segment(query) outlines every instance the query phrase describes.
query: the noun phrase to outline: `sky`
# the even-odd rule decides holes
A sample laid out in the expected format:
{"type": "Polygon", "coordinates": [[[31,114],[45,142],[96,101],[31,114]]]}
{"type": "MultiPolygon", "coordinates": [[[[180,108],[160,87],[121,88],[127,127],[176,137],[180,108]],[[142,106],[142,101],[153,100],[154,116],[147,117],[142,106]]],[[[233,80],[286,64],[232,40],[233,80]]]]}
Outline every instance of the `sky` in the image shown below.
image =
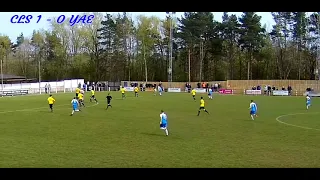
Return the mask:
{"type": "MultiPolygon", "coordinates": [[[[0,12],[0,34],[9,36],[10,39],[15,43],[17,36],[23,33],[25,37],[31,37],[33,30],[44,29],[50,29],[50,22],[46,20],[49,18],[56,17],[61,15],[65,15],[66,17],[70,17],[74,15],[82,14],[82,12],[0,12]],[[33,19],[27,24],[17,24],[11,23],[11,18],[15,15],[32,15],[33,19]],[[37,24],[37,18],[41,14],[41,19],[37,24]]],[[[270,30],[275,23],[270,12],[257,12],[258,15],[262,17],[261,24],[267,26],[267,30],[270,30]]],[[[127,12],[134,18],[139,15],[154,16],[164,19],[166,16],[166,12],[127,12]]],[[[221,22],[222,18],[223,12],[213,12],[214,16],[214,19],[221,22]]],[[[229,14],[236,14],[239,18],[243,12],[229,12],[229,14]]],[[[181,17],[183,14],[183,12],[177,12],[175,17],[181,17]]],[[[118,13],[120,12],[107,12],[111,14],[118,13]]]]}

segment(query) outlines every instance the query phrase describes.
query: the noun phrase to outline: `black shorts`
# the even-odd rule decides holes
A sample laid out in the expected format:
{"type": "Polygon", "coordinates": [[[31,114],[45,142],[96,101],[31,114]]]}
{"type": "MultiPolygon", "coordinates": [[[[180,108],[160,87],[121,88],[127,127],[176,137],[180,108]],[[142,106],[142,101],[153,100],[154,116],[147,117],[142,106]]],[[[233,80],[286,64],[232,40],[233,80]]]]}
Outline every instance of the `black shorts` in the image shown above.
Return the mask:
{"type": "Polygon", "coordinates": [[[206,108],[204,107],[200,107],[199,110],[204,110],[206,108]]]}
{"type": "Polygon", "coordinates": [[[94,99],[95,97],[95,95],[93,95],[90,97],[94,99]]]}
{"type": "Polygon", "coordinates": [[[79,92],[78,94],[77,92],[75,96],[78,97],[79,92]]]}
{"type": "Polygon", "coordinates": [[[192,95],[192,97],[195,97],[195,95],[192,95]]]}
{"type": "Polygon", "coordinates": [[[111,101],[107,101],[107,104],[110,105],[111,101]]]}
{"type": "Polygon", "coordinates": [[[53,108],[53,104],[49,104],[49,108],[53,108]]]}

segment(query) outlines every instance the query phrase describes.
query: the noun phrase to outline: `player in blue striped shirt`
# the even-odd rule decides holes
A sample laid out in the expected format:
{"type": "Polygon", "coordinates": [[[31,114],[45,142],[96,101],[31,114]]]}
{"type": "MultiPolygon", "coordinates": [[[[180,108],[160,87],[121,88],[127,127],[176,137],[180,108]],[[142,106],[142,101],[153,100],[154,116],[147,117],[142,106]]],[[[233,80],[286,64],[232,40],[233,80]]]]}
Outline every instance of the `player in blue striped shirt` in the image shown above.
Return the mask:
{"type": "Polygon", "coordinates": [[[213,98],[213,92],[211,88],[210,88],[208,92],[208,98],[211,99],[213,98]]]}
{"type": "Polygon", "coordinates": [[[256,104],[252,99],[249,107],[250,111],[250,115],[252,119],[253,121],[255,116],[256,117],[257,117],[256,112],[257,114],[257,105],[256,104]]]}
{"type": "Polygon", "coordinates": [[[162,96],[162,92],[163,90],[161,86],[158,86],[158,91],[160,96],[162,96]]]}
{"type": "Polygon", "coordinates": [[[168,136],[167,121],[167,115],[163,112],[165,111],[161,110],[160,119],[160,129],[164,130],[166,135],[167,136],[168,136]]]}
{"type": "Polygon", "coordinates": [[[306,98],[306,105],[307,111],[311,105],[311,99],[309,95],[307,95],[306,98]]]}
{"type": "Polygon", "coordinates": [[[77,107],[79,107],[79,103],[77,99],[76,98],[75,96],[71,102],[73,110],[72,111],[71,116],[75,113],[73,112],[77,112],[81,110],[77,107]]]}

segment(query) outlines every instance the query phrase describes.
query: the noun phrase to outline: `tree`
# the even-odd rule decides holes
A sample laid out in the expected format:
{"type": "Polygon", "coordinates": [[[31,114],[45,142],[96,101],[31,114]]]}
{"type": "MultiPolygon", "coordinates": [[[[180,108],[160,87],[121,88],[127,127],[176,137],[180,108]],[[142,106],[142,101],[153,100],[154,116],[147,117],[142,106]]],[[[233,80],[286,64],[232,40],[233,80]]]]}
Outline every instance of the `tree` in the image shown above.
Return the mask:
{"type": "MultiPolygon", "coordinates": [[[[223,41],[223,52],[227,62],[228,62],[228,79],[234,79],[235,77],[235,73],[236,69],[235,64],[236,60],[236,56],[239,49],[238,46],[239,37],[240,29],[240,24],[236,15],[233,14],[229,16],[225,11],[222,18],[221,30],[221,34],[223,41]]],[[[241,78],[242,69],[242,65],[240,60],[239,70],[240,75],[239,77],[241,78]]]]}
{"type": "Polygon", "coordinates": [[[5,63],[5,72],[9,71],[8,70],[7,66],[8,62],[8,56],[11,50],[12,43],[11,42],[10,38],[7,36],[0,36],[0,61],[2,61],[2,63],[5,63]]]}
{"type": "Polygon", "coordinates": [[[260,24],[261,16],[259,16],[254,12],[244,12],[240,19],[239,20],[241,24],[240,35],[239,43],[240,43],[241,48],[247,52],[247,78],[248,80],[253,78],[252,75],[252,66],[254,62],[254,55],[262,48],[263,44],[263,33],[265,29],[261,27],[261,22],[260,24]]]}

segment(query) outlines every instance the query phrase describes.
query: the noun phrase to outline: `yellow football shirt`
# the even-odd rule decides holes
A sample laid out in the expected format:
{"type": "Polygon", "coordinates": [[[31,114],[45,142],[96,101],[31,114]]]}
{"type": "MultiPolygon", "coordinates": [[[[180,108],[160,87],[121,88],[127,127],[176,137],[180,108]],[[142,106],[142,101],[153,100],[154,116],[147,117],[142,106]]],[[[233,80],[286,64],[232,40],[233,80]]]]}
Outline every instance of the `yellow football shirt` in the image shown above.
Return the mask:
{"type": "Polygon", "coordinates": [[[193,96],[194,94],[195,96],[196,92],[193,88],[192,93],[193,96]]]}
{"type": "Polygon", "coordinates": [[[55,100],[53,97],[50,97],[47,99],[49,104],[54,104],[55,100]]]}
{"type": "Polygon", "coordinates": [[[78,96],[79,99],[82,100],[83,100],[83,94],[80,93],[78,96]]]}
{"type": "Polygon", "coordinates": [[[200,107],[205,107],[205,102],[202,98],[200,101],[200,107]]]}

